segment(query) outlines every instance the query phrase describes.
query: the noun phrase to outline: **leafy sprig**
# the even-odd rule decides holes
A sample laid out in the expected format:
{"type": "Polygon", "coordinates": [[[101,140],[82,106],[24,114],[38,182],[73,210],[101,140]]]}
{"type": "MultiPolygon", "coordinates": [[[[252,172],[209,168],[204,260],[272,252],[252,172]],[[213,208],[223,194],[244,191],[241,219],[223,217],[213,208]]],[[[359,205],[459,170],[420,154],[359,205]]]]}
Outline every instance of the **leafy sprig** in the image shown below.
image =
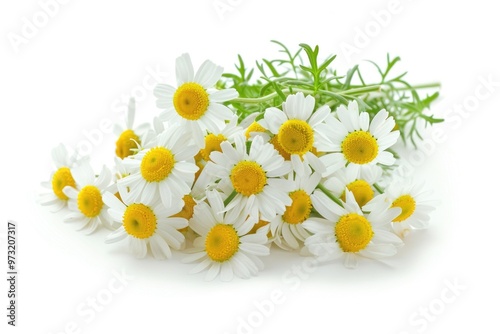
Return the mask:
{"type": "Polygon", "coordinates": [[[391,58],[388,53],[385,64],[381,66],[371,61],[367,61],[368,65],[373,66],[378,76],[376,80],[369,81],[364,79],[360,65],[355,65],[341,76],[333,66],[336,55],[328,56],[324,61],[320,60],[318,46],[312,47],[307,44],[300,44],[298,50],[293,52],[282,43],[278,41],[270,41],[279,47],[279,52],[285,54],[283,58],[271,60],[265,58],[256,62],[256,70],[247,66],[240,54],[236,66],[236,73],[225,73],[219,85],[220,88],[235,88],[238,92],[240,97],[229,102],[236,110],[241,120],[253,113],[259,113],[261,117],[265,109],[271,106],[279,106],[285,100],[287,95],[300,92],[314,96],[318,106],[328,104],[334,111],[340,104],[346,104],[352,100],[356,100],[361,110],[366,111],[373,117],[379,110],[384,108],[393,116],[405,142],[410,141],[416,146],[416,139],[421,137],[417,124],[422,121],[427,125],[444,121],[427,113],[432,102],[438,98],[439,93],[435,91],[423,97],[417,92],[421,90],[436,89],[441,85],[435,83],[420,85],[412,85],[404,79],[408,72],[398,73],[395,69],[396,65],[401,61],[400,57],[391,58]],[[260,75],[255,79],[257,71],[260,75]]]}

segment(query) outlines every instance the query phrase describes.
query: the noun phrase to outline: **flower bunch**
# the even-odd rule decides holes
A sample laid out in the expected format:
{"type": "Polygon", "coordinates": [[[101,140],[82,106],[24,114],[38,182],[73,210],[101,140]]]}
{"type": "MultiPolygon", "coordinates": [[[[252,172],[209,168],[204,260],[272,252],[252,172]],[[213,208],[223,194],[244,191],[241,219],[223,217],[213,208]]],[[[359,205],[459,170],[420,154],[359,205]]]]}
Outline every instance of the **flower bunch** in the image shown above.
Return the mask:
{"type": "Polygon", "coordinates": [[[64,221],[79,223],[82,230],[91,233],[101,226],[113,230],[106,239],[107,243],[124,242],[136,257],[145,257],[149,252],[157,259],[170,258],[174,249],[188,253],[183,261],[194,264],[191,272],[206,271],[206,278],[228,280],[235,276],[248,278],[264,268],[261,257],[269,255],[274,245],[288,251],[300,251],[301,255],[316,256],[319,260],[342,259],[346,267],[354,268],[360,258],[378,259],[395,255],[409,232],[427,227],[434,205],[422,185],[394,178],[391,172],[399,158],[393,149],[398,140],[416,142],[419,121],[431,124],[442,121],[424,113],[438,93],[421,99],[416,90],[435,86],[412,86],[403,80],[404,75],[389,76],[398,59],[388,58],[385,70],[375,65],[381,79],[374,84],[367,84],[357,65],[341,77],[331,67],[334,55],[321,63],[318,58],[319,49],[302,44],[297,52],[291,53],[282,43],[276,42],[288,58],[256,63],[262,77],[253,81],[254,70],[246,67],[240,55],[236,74],[223,73],[223,68],[207,60],[196,71],[187,53],[176,59],[176,85],[158,84],[154,92],[159,113],[150,124],[136,126],[134,121],[136,110],[134,98],[130,100],[124,128],[117,127],[115,166],[111,169],[104,166],[96,176],[88,158],[70,154],[63,144],[52,151],[56,169],[44,186],[50,190],[40,198],[41,205],[53,205],[55,210],[69,209],[64,221]]]}

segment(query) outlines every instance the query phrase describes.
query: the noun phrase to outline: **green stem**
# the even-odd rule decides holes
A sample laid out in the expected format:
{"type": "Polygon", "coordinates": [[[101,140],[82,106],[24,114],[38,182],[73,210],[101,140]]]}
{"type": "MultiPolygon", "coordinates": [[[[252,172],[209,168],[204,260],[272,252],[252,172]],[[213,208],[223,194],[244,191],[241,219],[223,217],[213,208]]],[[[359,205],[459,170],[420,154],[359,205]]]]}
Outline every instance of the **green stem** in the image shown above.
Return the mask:
{"type": "Polygon", "coordinates": [[[380,194],[383,194],[384,192],[382,188],[376,183],[374,183],[373,186],[380,194]]]}
{"type": "Polygon", "coordinates": [[[237,194],[236,190],[233,190],[233,191],[229,196],[224,202],[224,206],[227,206],[237,194]]]}
{"type": "Polygon", "coordinates": [[[395,91],[403,91],[412,89],[414,90],[423,89],[436,88],[440,88],[442,83],[436,82],[433,83],[423,84],[412,86],[411,88],[407,87],[402,87],[392,89],[395,91]]]}
{"type": "MultiPolygon", "coordinates": [[[[248,104],[257,103],[262,103],[272,99],[278,96],[278,92],[273,92],[273,93],[257,98],[237,98],[230,101],[228,102],[241,103],[250,103],[248,104]]],[[[291,89],[293,93],[302,92],[306,94],[311,94],[315,93],[311,90],[308,90],[296,88],[291,88],[291,89]]],[[[284,94],[290,94],[290,89],[283,89],[282,92],[284,94]]]]}
{"type": "Polygon", "coordinates": [[[344,206],[341,200],[332,194],[323,184],[319,183],[318,186],[318,187],[326,196],[332,200],[337,204],[342,207],[344,207],[344,206]]]}

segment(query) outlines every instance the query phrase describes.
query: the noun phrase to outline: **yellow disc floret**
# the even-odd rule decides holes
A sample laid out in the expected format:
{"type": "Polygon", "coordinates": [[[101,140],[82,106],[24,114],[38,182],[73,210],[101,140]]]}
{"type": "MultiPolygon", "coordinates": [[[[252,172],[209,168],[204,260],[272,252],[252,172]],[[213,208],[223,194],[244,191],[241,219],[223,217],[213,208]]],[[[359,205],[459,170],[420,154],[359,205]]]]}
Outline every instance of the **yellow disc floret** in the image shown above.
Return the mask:
{"type": "Polygon", "coordinates": [[[252,227],[252,229],[247,233],[251,234],[255,234],[257,231],[259,229],[269,224],[269,222],[268,221],[260,220],[252,227]]]}
{"type": "Polygon", "coordinates": [[[269,142],[271,143],[278,152],[285,160],[290,161],[291,159],[291,154],[286,151],[281,145],[279,142],[278,137],[278,135],[276,135],[272,137],[269,142]]]}
{"type": "Polygon", "coordinates": [[[392,207],[398,207],[402,209],[402,213],[392,221],[396,222],[401,222],[409,218],[414,212],[416,208],[416,203],[414,199],[411,195],[402,195],[392,202],[392,207]]]}
{"type": "Polygon", "coordinates": [[[135,154],[133,150],[138,148],[137,144],[140,144],[140,140],[133,130],[128,129],[128,130],[123,131],[116,142],[116,148],[115,152],[118,157],[122,159],[128,156],[135,154]]]}
{"type": "Polygon", "coordinates": [[[371,240],[374,234],[370,223],[365,217],[354,213],[350,213],[341,217],[335,226],[335,234],[340,247],[345,252],[357,252],[365,248],[371,240]]]}
{"type": "Polygon", "coordinates": [[[221,224],[216,224],[208,233],[205,242],[205,246],[207,254],[211,260],[219,262],[223,262],[228,260],[238,251],[239,247],[239,237],[236,231],[233,226],[229,225],[221,224]]]}
{"type": "Polygon", "coordinates": [[[359,164],[366,164],[372,161],[377,157],[379,148],[377,141],[369,132],[360,130],[349,133],[345,138],[341,145],[343,154],[348,162],[359,164]]]}
{"type": "Polygon", "coordinates": [[[183,208],[176,214],[171,217],[175,217],[184,218],[188,220],[191,219],[194,213],[194,207],[195,207],[197,203],[196,202],[191,195],[188,194],[183,196],[183,200],[184,204],[183,208]]]}
{"type": "Polygon", "coordinates": [[[221,143],[227,140],[225,136],[221,134],[217,135],[213,134],[208,134],[205,138],[205,147],[199,151],[202,157],[205,161],[209,161],[210,159],[210,153],[214,151],[222,152],[221,146],[221,143]]]}
{"type": "Polygon", "coordinates": [[[64,200],[68,200],[68,198],[63,192],[64,187],[69,186],[76,187],[76,183],[72,176],[70,169],[67,167],[60,167],[54,174],[52,178],[52,189],[54,193],[59,199],[64,200]]]}
{"type": "MultiPolygon", "coordinates": [[[[362,207],[371,200],[372,200],[374,196],[374,192],[369,183],[364,180],[355,180],[347,185],[347,189],[352,192],[354,196],[356,201],[360,207],[362,207]]],[[[346,201],[345,194],[345,190],[340,197],[344,202],[346,201]]]]}
{"type": "Polygon", "coordinates": [[[87,217],[91,218],[95,217],[99,215],[103,206],[103,202],[102,197],[100,190],[96,187],[91,185],[89,185],[82,188],[78,194],[77,201],[78,207],[82,214],[83,214],[87,217]]]}
{"type": "Polygon", "coordinates": [[[163,147],[157,147],[153,148],[146,153],[141,162],[140,170],[143,177],[146,181],[153,182],[159,182],[165,179],[171,172],[174,166],[175,162],[174,157],[171,151],[163,147]]]}
{"type": "Polygon", "coordinates": [[[132,204],[127,207],[124,213],[123,218],[123,225],[126,232],[133,237],[141,239],[145,239],[151,237],[154,233],[156,229],[157,223],[157,219],[152,209],[144,204],[138,203],[140,204],[132,204]]]}
{"type": "Polygon", "coordinates": [[[286,210],[282,217],[284,222],[291,224],[299,224],[303,222],[308,219],[311,212],[312,206],[310,196],[303,190],[298,190],[293,192],[289,195],[292,200],[292,204],[290,206],[286,206],[286,210]]]}
{"type": "Polygon", "coordinates": [[[257,122],[254,121],[254,122],[249,125],[245,132],[245,136],[248,140],[250,138],[250,134],[253,132],[265,132],[266,130],[264,127],[257,122]]]}
{"type": "Polygon", "coordinates": [[[295,154],[302,155],[311,150],[313,146],[314,140],[314,134],[313,130],[309,124],[303,120],[293,119],[284,122],[279,129],[278,134],[277,134],[279,143],[287,153],[291,154],[295,154]]]}
{"type": "Polygon", "coordinates": [[[263,189],[266,184],[267,180],[266,174],[262,167],[257,163],[253,161],[241,161],[233,167],[231,172],[230,179],[235,190],[237,192],[245,196],[249,196],[251,195],[260,193],[263,189]]]}
{"type": "Polygon", "coordinates": [[[192,82],[188,82],[181,85],[174,94],[173,102],[176,112],[182,117],[188,120],[197,120],[201,118],[207,110],[209,105],[209,96],[205,89],[200,84],[192,82]]]}

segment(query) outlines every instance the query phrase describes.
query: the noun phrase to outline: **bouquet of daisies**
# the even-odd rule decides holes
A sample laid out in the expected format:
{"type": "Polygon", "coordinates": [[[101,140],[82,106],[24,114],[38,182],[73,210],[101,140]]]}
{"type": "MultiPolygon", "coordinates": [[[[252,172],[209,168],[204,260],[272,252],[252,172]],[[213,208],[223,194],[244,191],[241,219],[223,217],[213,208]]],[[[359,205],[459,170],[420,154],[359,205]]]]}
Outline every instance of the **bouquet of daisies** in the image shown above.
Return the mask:
{"type": "Polygon", "coordinates": [[[427,227],[434,205],[422,185],[395,178],[391,174],[399,156],[391,149],[398,141],[415,143],[420,123],[433,124],[441,120],[424,113],[438,93],[421,98],[416,90],[432,88],[437,84],[412,86],[404,80],[404,74],[392,76],[392,69],[399,59],[387,57],[385,70],[373,63],[380,77],[374,84],[368,84],[357,65],[341,76],[330,67],[335,55],[320,63],[318,57],[319,49],[302,44],[297,52],[292,52],[281,43],[273,42],[280,46],[285,58],[256,62],[260,77],[253,81],[254,69],[248,69],[240,55],[236,73],[223,73],[223,68],[207,60],[195,71],[188,53],[176,59],[177,85],[159,84],[154,91],[159,112],[150,124],[135,126],[136,101],[130,100],[124,128],[117,126],[115,166],[111,169],[105,166],[96,175],[89,158],[70,154],[63,144],[51,152],[56,168],[48,182],[41,184],[50,190],[41,196],[40,202],[57,210],[67,208],[66,222],[77,222],[85,232],[91,233],[102,226],[111,230],[106,243],[123,242],[139,259],[149,254],[158,259],[170,259],[173,250],[186,252],[183,262],[194,263],[192,272],[206,271],[206,278],[228,280],[236,276],[246,278],[256,275],[264,267],[261,257],[268,256],[274,247],[316,257],[321,261],[341,259],[346,267],[356,267],[359,258],[377,259],[396,255],[407,233],[427,227]]]}

